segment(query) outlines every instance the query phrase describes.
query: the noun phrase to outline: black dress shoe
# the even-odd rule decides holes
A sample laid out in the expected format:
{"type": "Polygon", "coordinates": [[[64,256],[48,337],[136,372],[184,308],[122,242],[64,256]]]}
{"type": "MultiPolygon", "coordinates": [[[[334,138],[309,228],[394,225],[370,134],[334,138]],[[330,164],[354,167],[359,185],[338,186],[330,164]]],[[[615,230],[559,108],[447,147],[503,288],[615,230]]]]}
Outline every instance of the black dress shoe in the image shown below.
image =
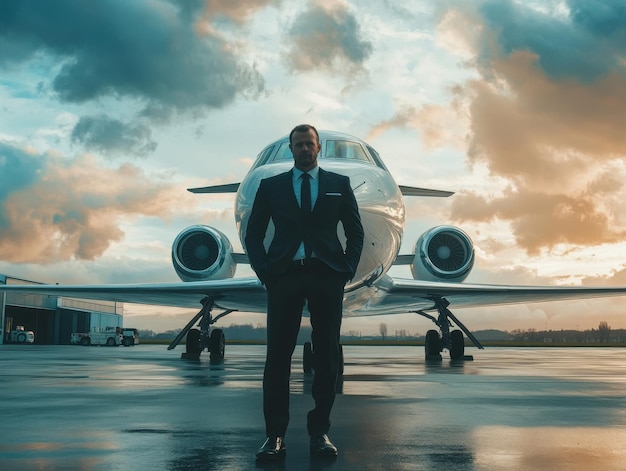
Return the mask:
{"type": "Polygon", "coordinates": [[[336,446],[330,441],[329,437],[325,434],[320,434],[311,436],[310,441],[310,450],[312,455],[320,456],[333,457],[337,456],[338,450],[336,446]]]}
{"type": "Polygon", "coordinates": [[[286,446],[283,437],[268,437],[256,454],[256,460],[276,460],[281,459],[285,456],[286,452],[286,446]]]}

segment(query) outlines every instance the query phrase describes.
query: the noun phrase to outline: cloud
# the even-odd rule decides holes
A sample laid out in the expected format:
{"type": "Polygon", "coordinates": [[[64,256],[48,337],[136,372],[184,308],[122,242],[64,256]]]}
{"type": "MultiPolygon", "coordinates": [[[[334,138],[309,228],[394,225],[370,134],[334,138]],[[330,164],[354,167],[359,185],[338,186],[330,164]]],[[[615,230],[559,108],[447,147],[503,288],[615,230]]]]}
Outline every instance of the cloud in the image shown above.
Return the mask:
{"type": "Polygon", "coordinates": [[[620,0],[608,0],[593,2],[582,0],[571,0],[564,2],[562,11],[539,10],[522,3],[510,1],[491,0],[481,4],[478,9],[490,37],[483,41],[479,56],[489,69],[490,62],[499,57],[508,56],[517,51],[529,51],[537,56],[537,63],[546,75],[556,80],[572,78],[582,82],[590,83],[618,69],[624,70],[623,55],[625,34],[623,25],[626,20],[626,9],[620,0]]]}
{"type": "Polygon", "coordinates": [[[126,123],[109,117],[105,115],[97,116],[82,116],[74,128],[71,135],[72,141],[82,143],[87,149],[100,152],[104,154],[114,154],[144,156],[153,152],[157,146],[152,137],[151,129],[144,123],[126,123]]]}
{"type": "Polygon", "coordinates": [[[457,147],[464,147],[463,134],[463,122],[454,108],[428,103],[417,109],[411,106],[407,106],[395,113],[391,119],[382,121],[376,124],[368,134],[367,139],[374,139],[388,130],[395,128],[402,128],[415,129],[420,133],[421,141],[425,149],[430,150],[436,148],[451,146],[457,147]]]}
{"type": "Polygon", "coordinates": [[[81,259],[92,260],[102,255],[112,243],[119,241],[123,238],[122,223],[141,217],[153,217],[166,218],[178,215],[182,208],[188,211],[196,207],[197,201],[168,180],[167,176],[150,175],[134,165],[124,164],[116,168],[101,167],[93,157],[87,156],[70,159],[51,154],[34,156],[5,144],[0,147],[14,171],[15,178],[10,181],[7,187],[2,186],[2,199],[0,209],[0,259],[10,262],[21,263],[31,262],[48,263],[63,260],[81,259]],[[36,171],[18,170],[30,168],[32,163],[36,171]]]}
{"type": "MultiPolygon", "coordinates": [[[[622,123],[626,122],[626,74],[623,58],[625,33],[620,21],[625,17],[625,8],[618,2],[587,3],[573,0],[554,8],[510,1],[452,2],[457,9],[444,11],[437,31],[443,36],[455,37],[456,51],[479,75],[454,87],[454,97],[448,108],[459,113],[458,120],[468,119],[467,156],[469,166],[487,168],[491,176],[506,182],[496,195],[466,192],[454,199],[450,207],[453,220],[460,222],[506,222],[513,232],[516,242],[531,255],[561,244],[592,245],[617,242],[626,236],[626,226],[621,202],[626,195],[621,182],[626,175],[623,157],[626,153],[626,138],[622,123]],[[473,48],[473,57],[468,56],[468,48],[473,48]],[[455,28],[453,35],[445,29],[455,28]]],[[[393,126],[412,126],[429,133],[424,136],[446,136],[446,124],[434,114],[426,114],[426,105],[419,110],[400,111],[391,119],[379,125],[378,131],[393,126]]],[[[444,146],[440,139],[425,138],[433,145],[444,146]]]]}
{"type": "Polygon", "coordinates": [[[145,115],[161,115],[167,112],[195,112],[221,108],[232,102],[239,94],[255,96],[264,88],[263,79],[257,71],[240,60],[240,56],[215,36],[205,37],[196,33],[197,10],[203,5],[198,2],[185,2],[181,8],[177,3],[163,0],[140,0],[129,2],[101,1],[96,5],[68,0],[49,2],[24,0],[5,2],[0,10],[0,64],[19,64],[44,57],[60,64],[54,67],[55,75],[50,84],[57,97],[63,102],[82,103],[108,97],[133,99],[143,104],[145,115]]]}
{"type": "Polygon", "coordinates": [[[216,19],[224,17],[239,24],[244,23],[256,11],[270,5],[279,6],[283,0],[204,0],[204,14],[205,18],[216,19]]]}
{"type": "Polygon", "coordinates": [[[361,28],[356,18],[344,3],[339,1],[328,2],[314,1],[306,11],[297,16],[288,34],[288,40],[291,46],[287,58],[288,66],[294,71],[309,71],[319,69],[329,70],[349,75],[362,66],[372,53],[373,47],[371,43],[363,38],[361,28]]]}
{"type": "MultiPolygon", "coordinates": [[[[0,142],[0,201],[5,201],[12,192],[28,187],[39,179],[39,174],[41,167],[41,163],[36,156],[24,150],[16,148],[8,144],[0,142]]],[[[8,225],[8,219],[3,207],[0,207],[0,229],[8,225]]]]}
{"type": "Polygon", "coordinates": [[[560,194],[548,194],[530,191],[526,189],[520,190],[507,189],[502,196],[488,199],[480,195],[469,193],[460,195],[451,208],[451,215],[454,220],[465,222],[480,222],[499,219],[509,221],[511,229],[518,245],[532,255],[537,255],[542,248],[552,248],[559,244],[594,245],[604,243],[618,242],[626,238],[626,230],[615,226],[613,217],[598,208],[593,197],[586,195],[571,196],[560,194]]]}
{"type": "Polygon", "coordinates": [[[619,270],[613,270],[610,275],[604,276],[585,277],[583,281],[584,285],[597,286],[609,285],[622,286],[626,286],[626,267],[619,270]]]}

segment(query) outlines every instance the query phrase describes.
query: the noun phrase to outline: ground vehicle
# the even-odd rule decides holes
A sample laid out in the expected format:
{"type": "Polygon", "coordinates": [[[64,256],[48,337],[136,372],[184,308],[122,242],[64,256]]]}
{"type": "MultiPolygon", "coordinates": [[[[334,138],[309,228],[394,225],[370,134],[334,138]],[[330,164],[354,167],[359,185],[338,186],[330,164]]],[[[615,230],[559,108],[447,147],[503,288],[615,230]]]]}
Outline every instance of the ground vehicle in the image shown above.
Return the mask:
{"type": "Polygon", "coordinates": [[[131,346],[139,344],[139,334],[137,329],[133,328],[123,328],[122,333],[123,341],[122,341],[124,346],[131,346]]]}
{"type": "Polygon", "coordinates": [[[10,332],[9,341],[12,343],[19,343],[21,344],[26,343],[30,343],[30,344],[34,343],[35,337],[33,331],[26,331],[24,326],[18,326],[10,332]]]}
{"type": "Polygon", "coordinates": [[[95,345],[118,346],[123,342],[121,327],[107,327],[103,330],[86,333],[71,333],[71,344],[79,344],[85,346],[95,345]]]}

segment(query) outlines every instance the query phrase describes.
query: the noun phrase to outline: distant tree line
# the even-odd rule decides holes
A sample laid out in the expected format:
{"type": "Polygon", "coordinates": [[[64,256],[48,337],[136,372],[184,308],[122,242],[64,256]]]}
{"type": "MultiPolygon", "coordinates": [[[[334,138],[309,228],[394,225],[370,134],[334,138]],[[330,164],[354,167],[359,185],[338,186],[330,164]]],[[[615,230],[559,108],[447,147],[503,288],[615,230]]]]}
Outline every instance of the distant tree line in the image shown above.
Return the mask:
{"type": "Polygon", "coordinates": [[[534,329],[522,330],[518,329],[510,332],[509,340],[551,343],[605,344],[612,343],[626,343],[626,329],[612,329],[607,322],[601,321],[598,328],[582,331],[578,330],[538,331],[534,329]]]}
{"type": "MultiPolygon", "coordinates": [[[[593,344],[626,343],[626,329],[612,329],[607,322],[602,321],[597,328],[583,331],[575,330],[542,331],[534,329],[505,331],[492,329],[472,332],[481,341],[501,341],[527,343],[560,343],[593,344]]],[[[373,340],[394,341],[405,341],[409,340],[424,341],[425,334],[416,333],[412,334],[403,328],[390,333],[387,325],[381,322],[378,334],[363,335],[360,331],[350,330],[342,333],[341,337],[343,341],[373,340]]],[[[223,330],[227,340],[256,341],[264,342],[266,338],[266,326],[247,324],[240,325],[232,324],[227,327],[220,326],[223,330]]],[[[149,330],[139,330],[140,338],[164,341],[170,341],[176,337],[181,330],[171,330],[159,333],[149,330]]],[[[298,338],[298,345],[311,340],[311,326],[301,326],[298,338]]]]}
{"type": "MultiPolygon", "coordinates": [[[[217,326],[223,330],[227,340],[265,341],[267,330],[265,326],[254,326],[251,324],[238,325],[232,324],[229,326],[217,326]]],[[[149,330],[139,330],[140,338],[158,340],[172,340],[179,334],[180,330],[170,330],[159,333],[149,330]]],[[[311,337],[311,327],[307,326],[302,326],[299,333],[298,339],[298,343],[302,344],[306,341],[310,341],[311,337]]]]}
{"type": "MultiPolygon", "coordinates": [[[[266,341],[266,327],[261,325],[257,326],[250,324],[237,325],[236,323],[229,326],[217,326],[223,330],[227,340],[266,341]]],[[[388,334],[388,330],[386,324],[381,324],[379,332],[383,340],[418,340],[424,336],[419,334],[412,335],[405,329],[395,330],[393,334],[388,334]]],[[[161,341],[172,341],[179,333],[181,329],[156,333],[151,330],[139,330],[140,339],[149,339],[161,341]]],[[[361,331],[350,330],[343,332],[341,336],[342,340],[368,340],[381,338],[375,335],[363,335],[361,331]]],[[[311,334],[312,330],[310,326],[301,326],[298,337],[298,344],[302,344],[307,341],[311,341],[311,334]]]]}

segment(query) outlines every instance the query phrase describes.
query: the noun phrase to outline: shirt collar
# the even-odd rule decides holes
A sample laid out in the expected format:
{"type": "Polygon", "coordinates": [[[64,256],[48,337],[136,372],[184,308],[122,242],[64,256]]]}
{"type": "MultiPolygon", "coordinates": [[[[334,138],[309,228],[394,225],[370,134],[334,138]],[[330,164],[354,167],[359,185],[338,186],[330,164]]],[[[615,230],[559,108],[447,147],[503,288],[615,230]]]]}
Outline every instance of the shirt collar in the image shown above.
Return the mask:
{"type": "MultiPolygon", "coordinates": [[[[316,179],[318,178],[319,170],[319,166],[315,166],[315,167],[307,172],[311,177],[312,179],[316,179]]],[[[296,167],[294,166],[292,170],[295,179],[299,179],[302,175],[304,172],[296,167]]]]}

